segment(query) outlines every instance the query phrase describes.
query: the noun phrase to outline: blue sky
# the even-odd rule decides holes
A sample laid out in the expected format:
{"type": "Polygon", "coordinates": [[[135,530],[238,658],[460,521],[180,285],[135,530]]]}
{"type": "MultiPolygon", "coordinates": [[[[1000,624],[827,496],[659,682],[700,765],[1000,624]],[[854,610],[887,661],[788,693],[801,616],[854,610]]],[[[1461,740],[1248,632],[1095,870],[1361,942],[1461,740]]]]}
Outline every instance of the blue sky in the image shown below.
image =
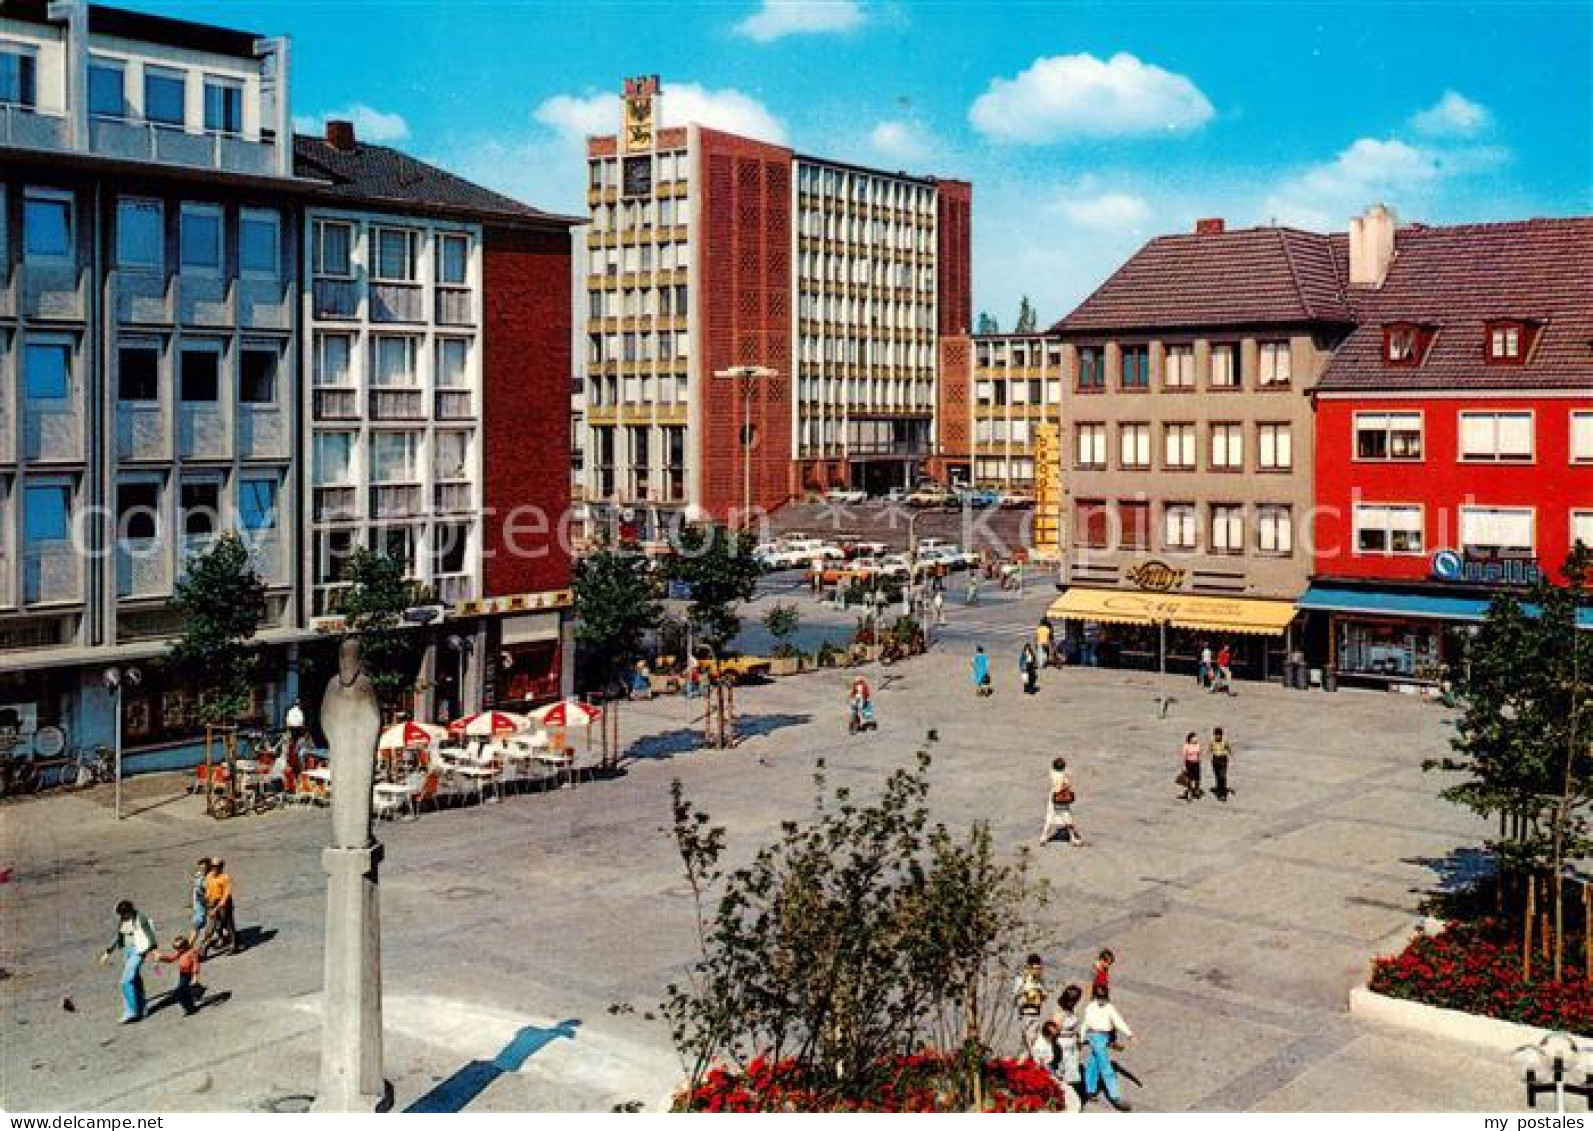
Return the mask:
{"type": "Polygon", "coordinates": [[[124,1],[150,10],[294,37],[294,111],[307,127],[328,114],[354,114],[368,140],[385,140],[544,208],[583,212],[582,134],[609,129],[623,75],[660,72],[668,117],[694,117],[824,155],[975,182],[975,301],[1009,327],[1021,293],[1032,294],[1044,322],[1061,316],[1147,238],[1217,215],[1233,226],[1274,222],[1337,230],[1366,203],[1387,201],[1406,219],[1435,223],[1593,213],[1593,6],[1586,3],[1373,4],[991,4],[757,0],[704,4],[300,0],[167,3],[124,1]]]}

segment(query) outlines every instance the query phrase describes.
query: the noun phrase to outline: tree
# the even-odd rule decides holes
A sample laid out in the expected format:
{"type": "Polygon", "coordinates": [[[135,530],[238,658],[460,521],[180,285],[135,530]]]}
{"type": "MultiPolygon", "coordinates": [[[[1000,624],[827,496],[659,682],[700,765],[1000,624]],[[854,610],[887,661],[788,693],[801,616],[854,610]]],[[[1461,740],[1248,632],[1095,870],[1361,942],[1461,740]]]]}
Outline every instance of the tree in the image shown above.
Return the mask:
{"type": "Polygon", "coordinates": [[[776,643],[774,654],[778,657],[787,657],[797,654],[790,641],[800,625],[801,615],[796,605],[791,603],[776,603],[766,614],[763,619],[764,626],[776,643]]]}
{"type": "Polygon", "coordinates": [[[265,585],[254,568],[247,545],[236,533],[227,532],[189,559],[185,573],[176,585],[171,605],[182,621],[183,633],[171,648],[171,660],[199,687],[198,714],[202,723],[219,725],[232,722],[246,713],[252,700],[259,659],[257,649],[251,642],[266,611],[265,585]]]}
{"type": "MultiPolygon", "coordinates": [[[[1530,884],[1540,872],[1548,872],[1554,905],[1554,978],[1560,979],[1564,958],[1563,921],[1565,863],[1593,848],[1586,812],[1593,799],[1593,704],[1589,703],[1589,678],[1593,673],[1593,632],[1578,631],[1578,617],[1593,607],[1593,553],[1579,543],[1565,561],[1563,585],[1545,577],[1521,600],[1507,593],[1496,597],[1468,651],[1461,686],[1465,706],[1452,745],[1455,756],[1427,765],[1463,775],[1467,779],[1443,790],[1445,798],[1499,821],[1500,836],[1487,844],[1505,872],[1526,875],[1530,884]]],[[[1524,937],[1530,938],[1531,921],[1522,921],[1524,937]]]]}
{"type": "Polygon", "coordinates": [[[734,604],[753,598],[761,570],[752,555],[754,540],[751,531],[734,533],[723,527],[703,525],[681,527],[677,555],[669,561],[665,571],[669,579],[689,585],[691,594],[687,617],[697,637],[717,654],[722,652],[740,631],[740,621],[733,609],[734,604]]]}
{"type": "Polygon", "coordinates": [[[733,871],[722,868],[725,832],[688,801],[678,781],[672,786],[674,835],[696,903],[700,956],[685,982],[668,985],[663,1010],[689,1074],[687,1095],[715,1062],[744,1068],[757,1056],[773,1062],[791,1058],[821,1107],[874,1095],[893,1068],[893,1059],[922,1050],[959,1051],[961,1069],[945,1084],[961,1107],[979,1107],[983,1064],[1012,1015],[1002,992],[1035,939],[1029,917],[1046,901],[1046,887],[1030,878],[1026,852],[1011,863],[996,860],[987,824],[978,821],[964,837],[929,822],[929,752],[921,751],[912,767],[893,771],[878,799],[865,804],[843,786],[829,793],[820,761],[811,818],[783,823],[780,837],[733,871]]]}
{"type": "Polygon", "coordinates": [[[985,311],[980,311],[976,321],[976,334],[991,335],[1000,333],[999,324],[995,318],[985,311]]]}
{"type": "Polygon", "coordinates": [[[406,577],[403,563],[380,552],[359,547],[343,567],[342,579],[350,584],[341,608],[349,633],[360,637],[365,668],[385,715],[391,715],[401,708],[405,694],[415,688],[418,666],[427,640],[419,629],[406,626],[402,614],[416,602],[414,586],[406,577]]]}
{"type": "Polygon", "coordinates": [[[1020,306],[1014,328],[1015,332],[1021,334],[1034,333],[1037,327],[1037,316],[1028,296],[1024,295],[1021,299],[1020,306]]]}
{"type": "Polygon", "coordinates": [[[610,687],[641,655],[645,636],[661,623],[662,607],[654,598],[653,586],[638,557],[604,549],[587,556],[578,563],[574,580],[577,642],[585,686],[610,687]]]}

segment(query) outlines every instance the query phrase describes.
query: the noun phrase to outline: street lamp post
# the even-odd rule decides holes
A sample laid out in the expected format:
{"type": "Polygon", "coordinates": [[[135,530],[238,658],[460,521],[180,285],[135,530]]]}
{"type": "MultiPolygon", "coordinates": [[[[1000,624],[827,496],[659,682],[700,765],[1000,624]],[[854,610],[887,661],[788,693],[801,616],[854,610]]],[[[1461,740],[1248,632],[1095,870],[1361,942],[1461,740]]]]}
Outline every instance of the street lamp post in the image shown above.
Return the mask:
{"type": "Polygon", "coordinates": [[[102,677],[103,683],[112,701],[114,717],[113,743],[114,759],[114,812],[116,821],[122,819],[122,704],[121,695],[123,674],[119,668],[114,666],[106,669],[102,677]]]}
{"type": "Polygon", "coordinates": [[[1512,1055],[1512,1060],[1520,1073],[1527,1088],[1529,1105],[1535,1107],[1538,1094],[1544,1091],[1554,1091],[1557,1114],[1566,1113],[1566,1091],[1578,1092],[1593,1102],[1593,1046],[1581,1045],[1571,1035],[1561,1032],[1551,1032],[1535,1045],[1520,1046],[1512,1055]]]}
{"type": "Polygon", "coordinates": [[[732,379],[742,379],[742,421],[741,436],[743,489],[742,494],[742,523],[748,523],[750,514],[752,429],[750,419],[751,398],[755,382],[759,379],[775,378],[779,375],[777,370],[765,366],[743,365],[714,372],[715,378],[732,379]]]}

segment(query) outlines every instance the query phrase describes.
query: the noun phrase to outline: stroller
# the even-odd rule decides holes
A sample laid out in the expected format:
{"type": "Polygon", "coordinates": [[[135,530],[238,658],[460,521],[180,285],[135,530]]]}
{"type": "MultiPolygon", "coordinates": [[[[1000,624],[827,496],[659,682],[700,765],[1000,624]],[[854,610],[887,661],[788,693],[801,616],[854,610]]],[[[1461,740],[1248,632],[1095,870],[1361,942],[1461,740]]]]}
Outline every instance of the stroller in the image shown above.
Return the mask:
{"type": "Polygon", "coordinates": [[[871,699],[852,700],[850,705],[848,730],[850,734],[855,734],[861,731],[877,729],[877,724],[871,699]]]}

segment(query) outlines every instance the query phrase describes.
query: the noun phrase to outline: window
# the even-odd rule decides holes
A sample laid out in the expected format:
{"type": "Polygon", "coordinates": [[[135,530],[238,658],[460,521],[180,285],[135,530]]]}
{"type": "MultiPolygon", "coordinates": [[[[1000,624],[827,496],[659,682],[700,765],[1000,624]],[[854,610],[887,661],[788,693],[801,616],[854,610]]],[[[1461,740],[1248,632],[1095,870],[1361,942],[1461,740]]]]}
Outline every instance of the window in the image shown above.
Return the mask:
{"type": "Polygon", "coordinates": [[[123,542],[150,542],[158,536],[159,518],[159,483],[154,481],[118,482],[117,489],[117,540],[123,542]]]}
{"type": "Polygon", "coordinates": [[[1122,389],[1147,389],[1149,385],[1149,363],[1148,348],[1144,346],[1127,346],[1121,348],[1121,363],[1120,370],[1122,389]]]}
{"type": "Polygon", "coordinates": [[[370,530],[369,543],[371,549],[403,567],[406,576],[412,577],[414,572],[416,538],[414,529],[406,527],[377,527],[370,530]]]}
{"type": "Polygon", "coordinates": [[[1092,469],[1104,469],[1107,464],[1107,444],[1106,425],[1098,423],[1080,424],[1076,426],[1076,463],[1079,468],[1092,469]]]}
{"type": "Polygon", "coordinates": [[[340,278],[352,278],[352,252],[354,236],[353,224],[339,221],[317,220],[314,225],[314,272],[318,275],[340,278]]]}
{"type": "Polygon", "coordinates": [[[243,529],[257,534],[277,529],[277,505],[278,483],[274,477],[242,479],[238,488],[239,523],[243,529]]]}
{"type": "Polygon", "coordinates": [[[160,271],[164,265],[164,237],[162,204],[156,200],[122,198],[117,203],[117,265],[123,269],[160,271]]]}
{"type": "Polygon", "coordinates": [[[1105,385],[1104,358],[1102,347],[1079,347],[1078,354],[1079,369],[1077,387],[1082,390],[1094,390],[1103,389],[1105,385]]]}
{"type": "Polygon", "coordinates": [[[1569,438],[1570,460],[1574,463],[1593,463],[1593,412],[1571,412],[1569,424],[1569,438]]]}
{"type": "Polygon", "coordinates": [[[68,194],[34,190],[28,190],[24,199],[24,250],[26,258],[31,261],[69,261],[72,257],[73,219],[72,198],[68,194]]]}
{"type": "Polygon", "coordinates": [[[417,387],[419,383],[416,374],[416,339],[406,336],[375,336],[372,343],[373,359],[372,386],[380,388],[417,387]]]}
{"type": "Polygon", "coordinates": [[[25,543],[30,546],[40,543],[64,541],[68,539],[71,527],[71,486],[59,483],[29,483],[23,491],[23,535],[25,543]]]}
{"type": "Polygon", "coordinates": [[[1354,508],[1354,525],[1356,552],[1363,554],[1419,554],[1423,552],[1423,511],[1418,505],[1357,504],[1354,508]]]}
{"type": "Polygon", "coordinates": [[[1151,464],[1151,438],[1150,425],[1146,423],[1128,423],[1119,425],[1120,451],[1120,466],[1125,469],[1134,468],[1149,468],[1151,464]]]}
{"type": "Polygon", "coordinates": [[[1209,545],[1213,554],[1239,554],[1244,552],[1243,509],[1240,505],[1224,504],[1214,504],[1211,508],[1211,535],[1209,545]]]}
{"type": "Polygon", "coordinates": [[[239,215],[239,271],[246,277],[276,280],[279,276],[280,244],[280,215],[273,211],[244,209],[239,215]]]}
{"type": "Polygon", "coordinates": [[[469,526],[464,524],[437,525],[434,532],[434,573],[439,575],[460,574],[467,570],[467,549],[469,541],[469,526]]]}
{"type": "Polygon", "coordinates": [[[125,64],[118,60],[91,56],[89,64],[88,86],[89,114],[95,117],[121,119],[127,116],[125,64]]]}
{"type": "Polygon", "coordinates": [[[468,378],[469,340],[460,338],[439,338],[436,343],[437,359],[436,385],[440,388],[466,388],[469,384],[468,378]]]}
{"type": "Polygon", "coordinates": [[[1533,415],[1529,412],[1493,413],[1461,412],[1460,417],[1460,457],[1461,461],[1502,462],[1525,462],[1533,459],[1533,415]]]}
{"type": "Polygon", "coordinates": [[[182,532],[185,538],[209,538],[215,534],[218,522],[220,505],[220,483],[216,480],[198,480],[182,482],[179,489],[179,507],[182,532]]]}
{"type": "Polygon", "coordinates": [[[1109,513],[1106,503],[1101,500],[1079,500],[1076,505],[1076,517],[1075,526],[1081,546],[1095,548],[1108,548],[1110,544],[1109,530],[1110,524],[1109,513]]]}
{"type": "Polygon", "coordinates": [[[416,278],[416,257],[417,233],[409,229],[375,228],[374,233],[375,256],[372,277],[379,280],[398,282],[413,282],[416,278]]]}
{"type": "Polygon", "coordinates": [[[1164,387],[1171,389],[1189,389],[1194,387],[1194,354],[1191,345],[1168,346],[1164,355],[1163,378],[1164,387]]]}
{"type": "Polygon", "coordinates": [[[1211,445],[1209,466],[1212,471],[1242,471],[1244,467],[1244,456],[1243,425],[1236,423],[1217,423],[1210,426],[1211,445]]]}
{"type": "Polygon", "coordinates": [[[1465,551],[1483,554],[1532,554],[1535,545],[1534,528],[1534,512],[1527,508],[1506,508],[1462,507],[1460,511],[1460,542],[1465,551]]]}
{"type": "Polygon", "coordinates": [[[1125,501],[1118,504],[1122,533],[1122,547],[1132,549],[1144,549],[1150,547],[1150,503],[1142,501],[1125,501]]]}
{"type": "Polygon", "coordinates": [[[243,130],[243,89],[241,83],[231,80],[207,76],[204,80],[204,127],[206,131],[230,134],[241,134],[243,130]]]}
{"type": "Polygon", "coordinates": [[[1593,510],[1571,511],[1570,522],[1570,538],[1573,545],[1579,542],[1593,549],[1593,510]]]}
{"type": "Polygon", "coordinates": [[[159,398],[158,379],[159,354],[156,347],[148,345],[121,346],[118,352],[118,399],[122,401],[155,401],[159,398]]]}
{"type": "Polygon", "coordinates": [[[1492,364],[1518,364],[1523,360],[1526,348],[1526,328],[1523,324],[1514,322],[1488,323],[1486,343],[1486,360],[1492,364]]]}
{"type": "Polygon", "coordinates": [[[71,395],[71,347],[64,343],[30,341],[23,350],[23,395],[29,400],[64,400],[71,395]]]}
{"type": "Polygon", "coordinates": [[[317,334],[314,370],[314,385],[330,387],[345,386],[352,384],[351,364],[353,349],[353,335],[331,333],[317,334]]]}
{"type": "Polygon", "coordinates": [[[470,241],[468,236],[462,234],[444,233],[437,237],[437,282],[444,285],[461,286],[468,282],[468,266],[470,241]]]}
{"type": "Polygon", "coordinates": [[[8,43],[0,46],[0,103],[30,108],[37,107],[36,79],[36,58],[32,49],[8,43]]]}
{"type": "Polygon", "coordinates": [[[439,480],[466,480],[470,478],[470,458],[469,454],[471,434],[467,431],[440,431],[435,436],[433,456],[434,477],[439,480]]]}
{"type": "Polygon", "coordinates": [[[312,468],[313,481],[316,486],[345,485],[352,482],[353,458],[355,435],[349,432],[317,432],[313,437],[312,468]]]}
{"type": "Polygon", "coordinates": [[[241,351],[240,364],[240,402],[252,404],[274,404],[276,399],[275,392],[279,355],[278,350],[246,347],[241,351]]]}
{"type": "Polygon", "coordinates": [[[181,354],[180,369],[180,396],[182,401],[192,403],[213,403],[219,400],[219,375],[220,355],[218,351],[207,349],[184,349],[181,354]]]}
{"type": "Polygon", "coordinates": [[[1262,554],[1285,556],[1292,554],[1292,510],[1286,506],[1264,505],[1257,508],[1257,550],[1262,554]]]}
{"type": "Polygon", "coordinates": [[[1259,385],[1263,388],[1277,388],[1289,386],[1291,379],[1291,369],[1292,365],[1290,343],[1286,341],[1260,342],[1258,349],[1259,385]]]}
{"type": "Polygon", "coordinates": [[[344,570],[354,551],[354,532],[346,530],[333,530],[316,534],[315,583],[321,585],[343,580],[344,570]]]}
{"type": "Polygon", "coordinates": [[[1258,469],[1265,471],[1285,471],[1292,469],[1292,425],[1285,423],[1263,423],[1257,425],[1258,445],[1258,469]]]}
{"type": "Polygon", "coordinates": [[[419,437],[413,433],[378,432],[372,435],[371,468],[371,482],[376,483],[398,483],[413,482],[419,478],[417,457],[419,437]]]}
{"type": "Polygon", "coordinates": [[[200,274],[219,274],[222,267],[222,216],[219,206],[184,204],[181,210],[181,263],[184,270],[200,274]]]}
{"type": "Polygon", "coordinates": [[[1232,344],[1212,345],[1210,352],[1210,388],[1238,388],[1238,368],[1236,362],[1236,349],[1232,344]]]}
{"type": "Polygon", "coordinates": [[[1360,460],[1405,460],[1418,461],[1423,458],[1423,416],[1419,413],[1355,413],[1355,457],[1360,460]]]}
{"type": "Polygon", "coordinates": [[[144,118],[153,123],[182,127],[186,119],[186,76],[184,72],[145,65],[144,71],[144,118]]]}
{"type": "Polygon", "coordinates": [[[1193,550],[1197,547],[1198,529],[1198,521],[1196,508],[1193,504],[1181,503],[1173,504],[1165,504],[1163,515],[1163,543],[1165,548],[1171,550],[1193,550]]]}
{"type": "Polygon", "coordinates": [[[1384,327],[1385,360],[1392,365],[1415,365],[1418,361],[1420,339],[1418,327],[1406,323],[1384,327]]]}
{"type": "Polygon", "coordinates": [[[1164,468],[1168,470],[1193,470],[1196,466],[1196,426],[1192,423],[1172,423],[1164,425],[1164,468]]]}

